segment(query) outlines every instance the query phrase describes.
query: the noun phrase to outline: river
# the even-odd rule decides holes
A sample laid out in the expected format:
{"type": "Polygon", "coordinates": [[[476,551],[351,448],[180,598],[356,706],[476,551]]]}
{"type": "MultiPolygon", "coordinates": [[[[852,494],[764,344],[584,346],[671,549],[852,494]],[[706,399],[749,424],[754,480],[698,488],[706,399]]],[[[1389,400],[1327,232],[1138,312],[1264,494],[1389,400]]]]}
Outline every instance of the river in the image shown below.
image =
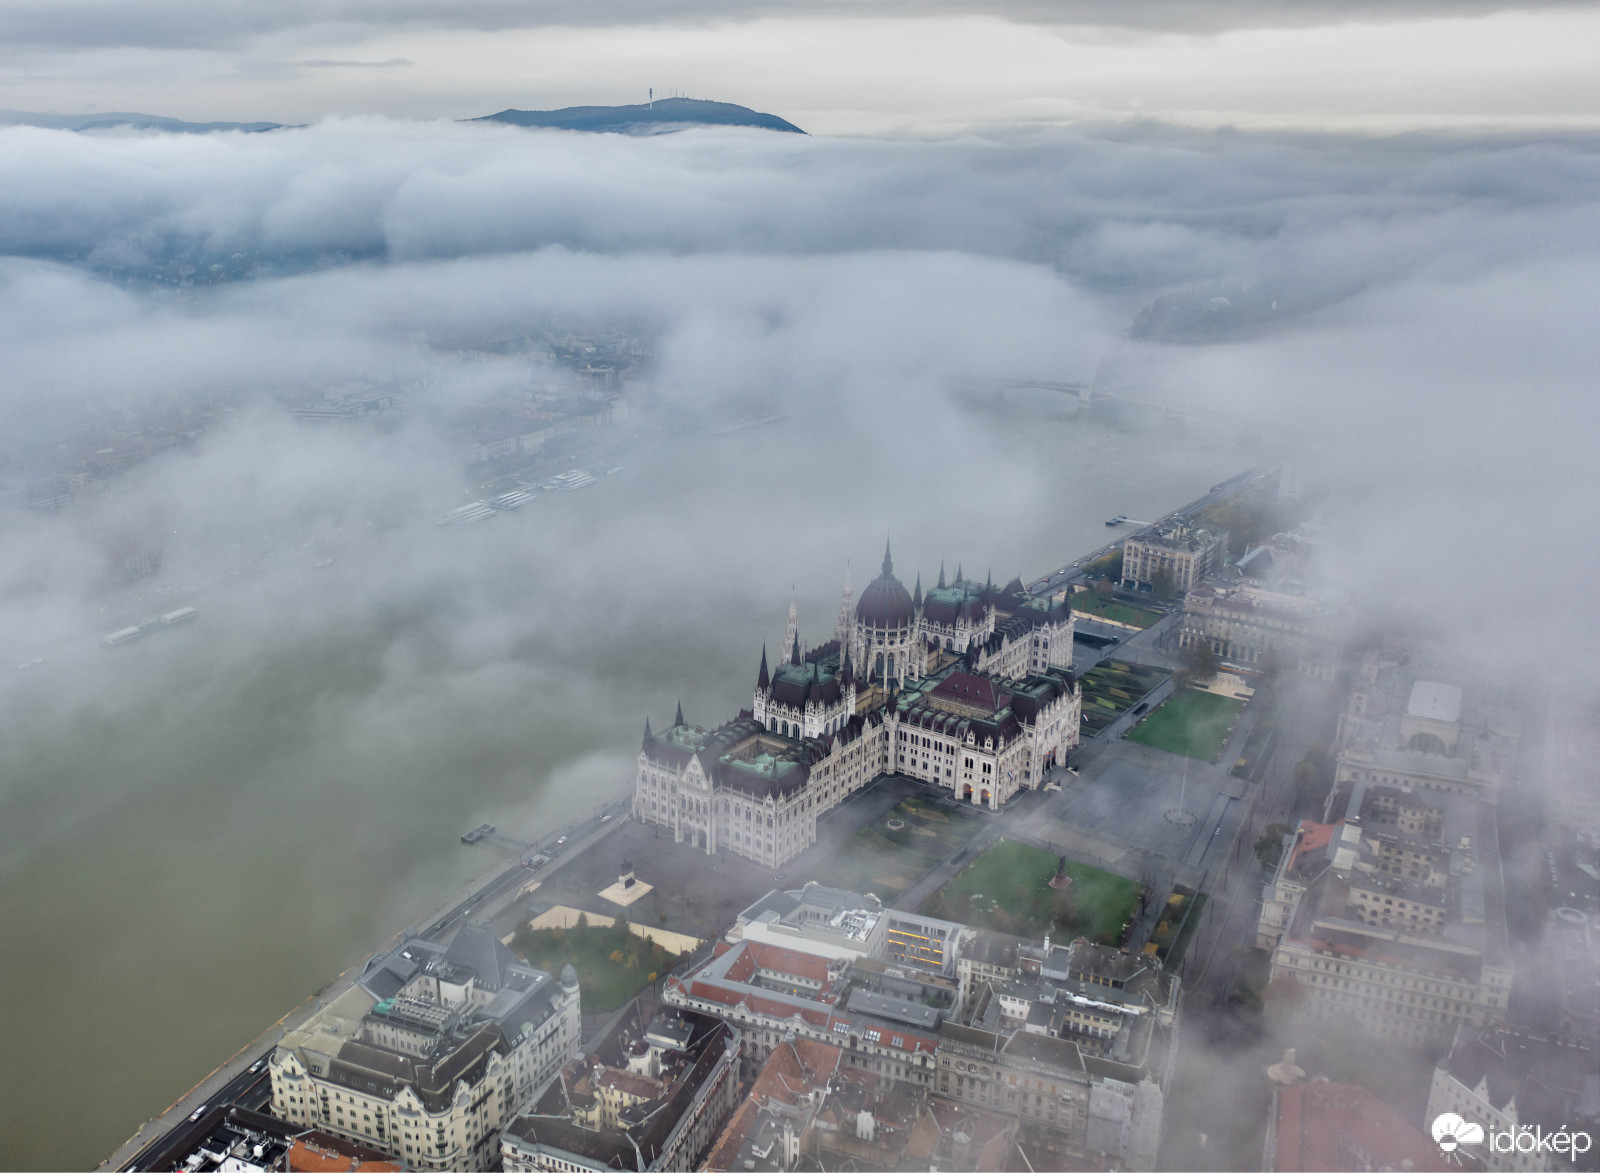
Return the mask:
{"type": "Polygon", "coordinates": [[[623,472],[474,527],[437,528],[430,518],[347,545],[331,566],[283,565],[204,600],[200,620],[108,652],[88,640],[37,668],[0,677],[0,1086],[0,1167],[89,1168],[246,1041],[358,957],[494,862],[457,836],[482,820],[523,837],[631,787],[632,758],[646,713],[663,723],[680,698],[692,723],[715,725],[749,703],[762,645],[781,642],[792,583],[808,643],[831,637],[847,558],[857,593],[877,573],[887,532],[901,580],[930,586],[939,572],[1031,578],[1108,540],[1107,516],[1157,517],[1260,459],[1228,438],[1143,430],[1075,416],[1045,397],[985,412],[935,409],[906,424],[890,414],[854,426],[820,411],[722,436],[690,431],[628,454],[623,472]]]}

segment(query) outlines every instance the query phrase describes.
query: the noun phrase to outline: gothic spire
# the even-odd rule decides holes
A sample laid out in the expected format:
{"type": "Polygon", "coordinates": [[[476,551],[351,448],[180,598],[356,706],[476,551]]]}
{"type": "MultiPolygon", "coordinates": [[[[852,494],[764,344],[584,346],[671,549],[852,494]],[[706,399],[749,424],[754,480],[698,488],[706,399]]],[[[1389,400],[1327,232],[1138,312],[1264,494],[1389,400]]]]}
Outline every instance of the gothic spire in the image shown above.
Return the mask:
{"type": "Polygon", "coordinates": [[[920,580],[920,570],[916,578],[916,584],[913,596],[913,602],[914,606],[920,609],[923,601],[920,580]]]}
{"type": "Polygon", "coordinates": [[[939,575],[937,586],[940,590],[946,588],[945,575],[945,567],[943,559],[941,559],[939,575]]]}
{"type": "Polygon", "coordinates": [[[882,565],[882,572],[884,577],[892,577],[893,569],[889,538],[886,536],[886,542],[885,553],[882,565]]]}
{"type": "Polygon", "coordinates": [[[796,587],[792,584],[787,626],[784,641],[785,648],[797,642],[798,634],[798,628],[796,587]]]}
{"type": "Polygon", "coordinates": [[[653,736],[650,721],[647,714],[645,725],[643,739],[643,743],[647,745],[653,740],[653,736]]]}
{"type": "Polygon", "coordinates": [[[686,725],[680,700],[677,705],[674,724],[674,728],[686,725]]]}
{"type": "Polygon", "coordinates": [[[961,585],[963,581],[963,577],[961,564],[959,562],[955,577],[955,585],[961,585]]]}
{"type": "Polygon", "coordinates": [[[770,684],[770,677],[768,665],[766,644],[763,646],[757,686],[759,690],[766,691],[770,684]]]}
{"type": "Polygon", "coordinates": [[[790,659],[790,663],[797,666],[802,663],[799,640],[797,634],[793,641],[790,659]]]}
{"type": "Polygon", "coordinates": [[[854,626],[855,617],[850,569],[850,565],[847,560],[845,581],[836,627],[835,636],[842,648],[848,645],[854,626]]]}

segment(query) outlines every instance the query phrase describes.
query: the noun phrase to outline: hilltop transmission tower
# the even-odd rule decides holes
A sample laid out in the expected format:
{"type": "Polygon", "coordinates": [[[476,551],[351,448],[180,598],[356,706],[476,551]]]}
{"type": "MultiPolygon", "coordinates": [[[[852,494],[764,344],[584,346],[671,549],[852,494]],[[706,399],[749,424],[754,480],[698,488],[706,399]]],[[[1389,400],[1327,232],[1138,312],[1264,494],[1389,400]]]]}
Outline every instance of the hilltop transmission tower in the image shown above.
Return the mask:
{"type": "Polygon", "coordinates": [[[649,87],[648,94],[649,92],[649,98],[647,108],[653,109],[653,87],[649,87]]]}

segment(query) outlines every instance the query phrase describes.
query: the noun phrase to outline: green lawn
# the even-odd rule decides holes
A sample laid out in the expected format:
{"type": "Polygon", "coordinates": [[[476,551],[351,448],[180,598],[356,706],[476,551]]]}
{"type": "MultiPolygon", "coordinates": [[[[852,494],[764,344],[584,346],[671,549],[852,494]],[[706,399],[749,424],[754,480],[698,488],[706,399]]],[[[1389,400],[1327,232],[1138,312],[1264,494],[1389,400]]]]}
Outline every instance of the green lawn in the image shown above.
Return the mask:
{"type": "Polygon", "coordinates": [[[578,972],[582,1004],[586,1011],[613,1009],[657,977],[671,969],[678,956],[630,932],[624,923],[616,926],[594,926],[532,930],[525,926],[517,931],[511,943],[512,950],[532,965],[558,975],[563,964],[572,963],[578,972]]]}
{"type": "Polygon", "coordinates": [[[1162,618],[1161,612],[1146,608],[1132,606],[1101,598],[1093,590],[1073,593],[1070,597],[1070,604],[1073,611],[1143,628],[1150,627],[1162,618]]]}
{"type": "Polygon", "coordinates": [[[860,892],[872,892],[888,903],[940,860],[963,845],[980,827],[980,815],[958,807],[948,807],[913,797],[900,802],[885,815],[861,829],[839,851],[797,880],[814,879],[827,885],[860,892]],[[888,825],[891,820],[900,820],[905,826],[891,830],[888,825]]]}
{"type": "Polygon", "coordinates": [[[1047,933],[1090,938],[1111,945],[1121,944],[1124,930],[1137,911],[1139,884],[1069,860],[1065,868],[1073,882],[1064,893],[1047,886],[1057,870],[1058,856],[1014,842],[1002,841],[989,849],[923,906],[922,913],[1024,937],[1038,938],[1047,933]]]}
{"type": "Polygon", "coordinates": [[[1215,760],[1225,742],[1243,702],[1236,699],[1198,690],[1187,689],[1177,692],[1128,733],[1128,739],[1164,750],[1207,761],[1215,760]]]}

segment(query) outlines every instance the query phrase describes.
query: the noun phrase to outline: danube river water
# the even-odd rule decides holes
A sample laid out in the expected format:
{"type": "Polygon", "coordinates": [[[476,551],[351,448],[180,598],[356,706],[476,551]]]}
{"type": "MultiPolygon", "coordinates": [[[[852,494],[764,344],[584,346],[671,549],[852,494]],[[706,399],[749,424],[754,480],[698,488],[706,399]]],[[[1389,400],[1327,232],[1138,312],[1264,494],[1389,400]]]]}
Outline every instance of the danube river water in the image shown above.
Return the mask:
{"type": "Polygon", "coordinates": [[[1229,437],[1182,435],[1075,417],[1045,399],[976,413],[941,407],[908,424],[891,416],[855,424],[822,412],[714,438],[698,428],[628,454],[623,472],[474,527],[443,529],[426,519],[347,543],[331,566],[282,565],[205,598],[200,620],[109,652],[89,637],[34,669],[0,677],[0,889],[0,1167],[89,1168],[227,1056],[347,965],[494,862],[457,838],[481,820],[527,837],[631,786],[631,761],[646,713],[664,722],[680,698],[689,721],[712,726],[748,704],[762,645],[781,642],[791,585],[809,643],[831,637],[848,559],[857,592],[875,575],[890,531],[897,572],[908,587],[937,573],[1032,577],[1107,541],[1107,516],[1156,517],[1261,458],[1229,437]]]}

